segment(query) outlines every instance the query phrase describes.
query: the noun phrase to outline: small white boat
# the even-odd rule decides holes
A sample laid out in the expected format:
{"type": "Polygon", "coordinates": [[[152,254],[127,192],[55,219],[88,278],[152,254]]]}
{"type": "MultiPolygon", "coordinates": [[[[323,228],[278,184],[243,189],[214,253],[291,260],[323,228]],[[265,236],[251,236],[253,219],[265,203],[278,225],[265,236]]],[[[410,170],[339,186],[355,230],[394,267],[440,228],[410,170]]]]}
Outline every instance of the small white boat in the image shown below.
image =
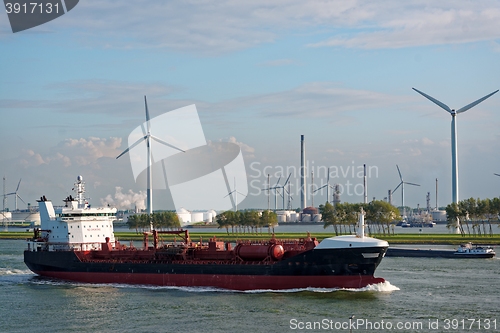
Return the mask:
{"type": "Polygon", "coordinates": [[[460,245],[456,252],[453,254],[461,257],[470,258],[491,258],[495,256],[496,254],[492,248],[488,246],[489,247],[474,246],[469,242],[470,243],[460,245]]]}

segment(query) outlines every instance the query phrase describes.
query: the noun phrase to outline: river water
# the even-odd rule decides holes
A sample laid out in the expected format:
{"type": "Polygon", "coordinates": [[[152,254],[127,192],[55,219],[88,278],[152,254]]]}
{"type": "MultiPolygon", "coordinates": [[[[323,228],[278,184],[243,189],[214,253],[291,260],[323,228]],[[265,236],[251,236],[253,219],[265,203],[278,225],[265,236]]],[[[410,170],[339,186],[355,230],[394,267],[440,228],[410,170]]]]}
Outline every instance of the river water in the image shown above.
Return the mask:
{"type": "Polygon", "coordinates": [[[115,285],[93,285],[63,282],[37,277],[28,270],[23,262],[24,240],[0,240],[0,332],[237,332],[382,332],[500,332],[500,259],[384,258],[375,275],[386,278],[386,283],[357,290],[306,290],[235,292],[205,288],[181,288],[115,285]]]}

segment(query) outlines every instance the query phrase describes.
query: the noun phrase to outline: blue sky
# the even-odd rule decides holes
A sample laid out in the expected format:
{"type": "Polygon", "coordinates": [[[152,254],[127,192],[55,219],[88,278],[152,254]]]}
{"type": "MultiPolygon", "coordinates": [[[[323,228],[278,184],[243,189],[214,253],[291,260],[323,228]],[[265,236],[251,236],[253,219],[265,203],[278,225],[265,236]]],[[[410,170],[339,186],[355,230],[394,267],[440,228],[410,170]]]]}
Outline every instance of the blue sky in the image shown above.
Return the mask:
{"type": "MultiPolygon", "coordinates": [[[[365,1],[168,1],[96,1],[82,0],[71,12],[49,23],[15,34],[11,32],[6,13],[0,15],[0,172],[7,177],[7,192],[13,191],[22,177],[19,195],[32,205],[42,193],[56,201],[67,195],[78,173],[84,176],[91,201],[96,204],[108,197],[118,202],[140,194],[146,187],[141,178],[135,183],[129,159],[114,159],[126,148],[129,133],[144,121],[143,95],[147,95],[152,117],[183,106],[196,104],[206,139],[213,142],[230,141],[240,144],[247,168],[250,194],[238,207],[267,207],[267,197],[256,189],[266,187],[265,166],[271,173],[271,183],[276,182],[283,169],[298,167],[300,160],[300,134],[306,137],[307,157],[311,165],[345,170],[366,164],[378,170],[368,179],[368,197],[382,199],[399,184],[396,163],[400,166],[405,180],[422,186],[405,188],[405,204],[425,206],[426,193],[431,191],[431,205],[435,204],[435,178],[439,179],[439,206],[451,202],[451,176],[450,115],[412,90],[416,87],[456,109],[500,88],[500,4],[496,1],[380,1],[376,3],[365,1]],[[116,198],[116,187],[121,187],[121,194],[116,198]]],[[[459,198],[499,196],[500,192],[500,162],[499,157],[500,93],[458,117],[459,198]]],[[[174,209],[169,194],[158,191],[155,195],[154,208],[174,209]]],[[[360,184],[362,180],[352,176],[332,178],[331,183],[360,184]]],[[[293,207],[299,207],[298,178],[292,176],[293,207]]],[[[363,196],[345,192],[342,201],[361,202],[363,196]]],[[[326,175],[315,175],[315,185],[325,184],[326,175]]],[[[324,193],[313,197],[316,204],[325,202],[324,193]]],[[[402,197],[398,189],[392,203],[399,205],[402,197]]],[[[14,203],[11,197],[7,206],[13,209],[14,203]]]]}

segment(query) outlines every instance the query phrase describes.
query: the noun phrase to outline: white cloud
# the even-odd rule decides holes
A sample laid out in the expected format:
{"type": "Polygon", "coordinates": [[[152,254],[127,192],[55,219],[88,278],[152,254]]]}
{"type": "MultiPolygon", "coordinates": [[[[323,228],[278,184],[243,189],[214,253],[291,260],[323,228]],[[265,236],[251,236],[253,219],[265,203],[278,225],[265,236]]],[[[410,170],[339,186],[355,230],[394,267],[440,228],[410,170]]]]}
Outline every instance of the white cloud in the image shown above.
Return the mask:
{"type": "MultiPolygon", "coordinates": [[[[58,19],[58,27],[79,31],[79,43],[97,45],[103,48],[154,48],[159,49],[166,48],[202,54],[219,54],[252,47],[266,43],[270,43],[286,35],[299,33],[330,35],[330,38],[311,44],[311,46],[334,46],[364,48],[395,48],[422,45],[461,43],[498,39],[500,34],[497,24],[500,14],[500,4],[496,1],[467,2],[463,1],[399,1],[395,0],[377,1],[330,1],[320,0],[302,1],[298,0],[280,1],[240,1],[220,0],[155,2],[140,0],[125,2],[117,1],[83,1],[69,14],[58,19]]],[[[38,30],[47,30],[48,26],[41,26],[38,30]]]]}
{"type": "Polygon", "coordinates": [[[123,189],[120,187],[116,187],[114,196],[108,194],[105,198],[101,198],[101,205],[105,206],[108,205],[115,207],[118,209],[132,209],[136,208],[139,210],[145,210],[145,202],[147,195],[145,191],[139,191],[139,193],[136,193],[131,190],[125,193],[122,192],[123,189]]]}
{"type": "Polygon", "coordinates": [[[102,157],[115,158],[120,152],[120,148],[122,139],[113,137],[108,139],[104,138],[90,137],[87,139],[82,138],[78,139],[66,139],[62,144],[63,150],[69,154],[71,152],[74,159],[78,165],[87,165],[95,162],[102,157]]]}

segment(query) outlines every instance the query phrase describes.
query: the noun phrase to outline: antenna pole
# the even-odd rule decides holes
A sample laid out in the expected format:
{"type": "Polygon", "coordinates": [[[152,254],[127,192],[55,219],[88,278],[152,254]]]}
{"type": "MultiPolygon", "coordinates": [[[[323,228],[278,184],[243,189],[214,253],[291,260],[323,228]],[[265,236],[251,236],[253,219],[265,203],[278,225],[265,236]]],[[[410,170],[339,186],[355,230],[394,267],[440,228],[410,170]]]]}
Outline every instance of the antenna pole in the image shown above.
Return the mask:
{"type": "Polygon", "coordinates": [[[366,168],[366,164],[363,165],[364,169],[364,175],[363,179],[364,191],[364,203],[367,204],[367,179],[366,168]]]}

